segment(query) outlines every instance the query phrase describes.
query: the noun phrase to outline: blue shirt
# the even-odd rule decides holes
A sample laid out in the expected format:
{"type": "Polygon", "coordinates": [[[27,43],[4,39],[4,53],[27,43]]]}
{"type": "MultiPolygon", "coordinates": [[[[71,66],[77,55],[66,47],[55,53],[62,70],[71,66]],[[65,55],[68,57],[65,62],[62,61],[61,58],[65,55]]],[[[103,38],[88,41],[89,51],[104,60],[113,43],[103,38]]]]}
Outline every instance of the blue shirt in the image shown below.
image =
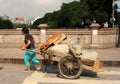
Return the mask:
{"type": "Polygon", "coordinates": [[[31,34],[26,34],[25,36],[25,40],[24,41],[26,45],[29,39],[31,43],[27,48],[28,49],[35,49],[34,40],[31,34]]]}
{"type": "Polygon", "coordinates": [[[120,13],[120,0],[118,0],[114,2],[113,5],[116,11],[116,12],[120,13]]]}

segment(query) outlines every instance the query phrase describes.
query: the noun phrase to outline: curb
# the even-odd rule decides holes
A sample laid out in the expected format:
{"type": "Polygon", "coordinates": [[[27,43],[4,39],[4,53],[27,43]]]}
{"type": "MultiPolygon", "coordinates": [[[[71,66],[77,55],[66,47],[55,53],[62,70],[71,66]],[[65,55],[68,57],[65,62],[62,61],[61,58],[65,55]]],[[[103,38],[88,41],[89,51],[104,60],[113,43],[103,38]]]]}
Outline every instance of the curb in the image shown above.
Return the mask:
{"type": "MultiPolygon", "coordinates": [[[[24,59],[20,58],[22,59],[16,58],[0,58],[0,63],[4,63],[17,64],[24,64],[24,59]]],[[[102,62],[102,66],[105,67],[120,67],[120,61],[100,61],[102,62]]],[[[39,58],[39,60],[40,60],[40,59],[39,58]]]]}

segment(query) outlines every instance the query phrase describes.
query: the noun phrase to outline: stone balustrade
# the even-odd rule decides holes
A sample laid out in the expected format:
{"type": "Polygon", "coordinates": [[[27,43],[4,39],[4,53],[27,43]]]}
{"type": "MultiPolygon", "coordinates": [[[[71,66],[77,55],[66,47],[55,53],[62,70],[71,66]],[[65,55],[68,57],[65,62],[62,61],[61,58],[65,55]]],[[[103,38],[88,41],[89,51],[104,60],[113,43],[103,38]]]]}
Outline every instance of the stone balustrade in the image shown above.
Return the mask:
{"type": "MultiPolygon", "coordinates": [[[[91,47],[93,40],[92,33],[92,29],[47,29],[46,34],[47,38],[54,34],[56,32],[60,32],[65,33],[67,34],[67,38],[66,40],[68,44],[70,41],[74,41],[79,37],[84,35],[85,39],[85,47],[88,48],[93,48],[91,47]]],[[[0,48],[3,47],[17,47],[19,48],[20,46],[20,49],[23,44],[24,46],[24,37],[21,32],[21,30],[9,30],[5,29],[7,30],[0,30],[0,48]]],[[[118,29],[114,28],[113,30],[112,28],[106,29],[102,28],[104,29],[98,30],[97,38],[95,39],[94,37],[94,40],[97,40],[93,43],[98,45],[97,48],[107,48],[116,47],[118,36],[118,29]]],[[[36,46],[38,46],[41,42],[40,30],[38,29],[34,30],[36,29],[32,30],[31,28],[30,32],[33,36],[36,42],[36,46]]]]}

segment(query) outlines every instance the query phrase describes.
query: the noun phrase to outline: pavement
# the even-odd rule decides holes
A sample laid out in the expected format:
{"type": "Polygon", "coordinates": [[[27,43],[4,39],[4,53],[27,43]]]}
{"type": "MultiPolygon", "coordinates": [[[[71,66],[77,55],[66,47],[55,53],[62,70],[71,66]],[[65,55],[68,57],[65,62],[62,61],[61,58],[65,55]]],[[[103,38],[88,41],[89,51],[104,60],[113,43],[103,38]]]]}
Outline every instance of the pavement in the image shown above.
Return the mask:
{"type": "Polygon", "coordinates": [[[15,65],[11,64],[4,64],[0,63],[0,84],[22,84],[22,83],[26,77],[30,76],[32,73],[30,74],[25,74],[24,71],[24,67],[25,69],[24,65],[19,65],[13,64],[15,65]]]}
{"type": "MultiPolygon", "coordinates": [[[[120,48],[110,48],[108,49],[86,49],[89,51],[93,51],[98,53],[98,58],[103,62],[103,66],[115,66],[120,67],[120,48]]],[[[9,63],[18,64],[22,64],[25,62],[23,61],[24,57],[25,51],[23,51],[19,48],[0,48],[0,63],[9,63]]],[[[37,55],[37,59],[41,59],[41,56],[39,55],[37,55]]]]}
{"type": "Polygon", "coordinates": [[[39,70],[38,66],[35,67],[37,67],[36,71],[34,68],[30,73],[24,73],[25,66],[22,64],[14,64],[0,63],[0,84],[120,84],[120,67],[103,67],[104,72],[103,70],[103,72],[96,73],[98,74],[88,71],[83,71],[82,76],[81,74],[80,78],[76,79],[63,79],[60,75],[59,77],[55,67],[48,67],[47,72],[48,73],[44,73],[40,71],[39,70]]]}

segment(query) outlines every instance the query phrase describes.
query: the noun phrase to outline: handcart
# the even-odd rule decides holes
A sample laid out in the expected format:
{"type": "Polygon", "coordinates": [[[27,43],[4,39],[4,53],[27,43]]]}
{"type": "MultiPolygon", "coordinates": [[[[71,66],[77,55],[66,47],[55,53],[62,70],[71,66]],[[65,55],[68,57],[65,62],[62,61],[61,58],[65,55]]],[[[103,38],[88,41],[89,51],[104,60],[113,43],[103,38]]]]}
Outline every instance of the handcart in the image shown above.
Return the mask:
{"type": "Polygon", "coordinates": [[[77,41],[74,43],[65,44],[61,43],[62,41],[66,39],[67,35],[66,34],[57,32],[57,33],[52,36],[53,37],[48,38],[47,42],[43,44],[38,48],[39,52],[39,54],[43,56],[44,57],[43,61],[46,62],[48,63],[46,64],[53,64],[53,62],[57,62],[57,66],[59,74],[64,78],[71,79],[79,78],[81,74],[83,69],[90,70],[90,71],[99,72],[101,69],[102,64],[99,59],[98,60],[97,53],[95,52],[91,52],[83,50],[83,45],[84,47],[85,40],[84,36],[81,37],[75,40],[77,41]]]}

